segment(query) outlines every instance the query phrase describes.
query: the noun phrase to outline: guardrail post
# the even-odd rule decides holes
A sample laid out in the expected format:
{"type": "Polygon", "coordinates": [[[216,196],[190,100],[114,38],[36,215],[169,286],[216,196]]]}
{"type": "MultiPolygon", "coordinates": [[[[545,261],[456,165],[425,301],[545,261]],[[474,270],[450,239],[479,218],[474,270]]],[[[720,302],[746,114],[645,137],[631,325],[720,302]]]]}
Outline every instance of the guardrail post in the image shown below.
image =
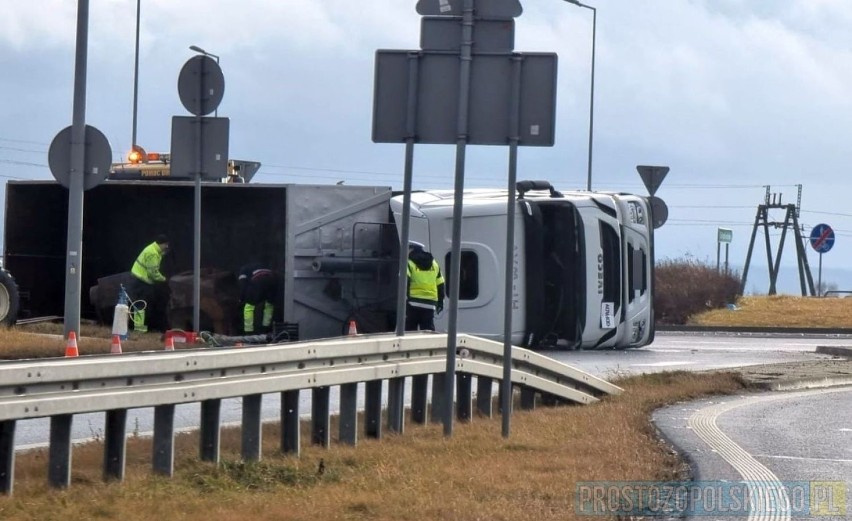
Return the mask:
{"type": "Polygon", "coordinates": [[[330,388],[326,386],[312,389],[312,431],[311,442],[316,445],[320,445],[326,448],[330,447],[330,431],[329,427],[330,421],[330,388]]]}
{"type": "Polygon", "coordinates": [[[520,406],[522,410],[535,410],[535,395],[536,393],[534,389],[526,387],[522,387],[521,390],[520,402],[520,406]]]}
{"type": "Polygon", "coordinates": [[[445,386],[446,374],[444,373],[436,373],[432,375],[432,389],[431,410],[429,418],[432,423],[442,423],[443,418],[445,386]]]}
{"type": "Polygon", "coordinates": [[[6,494],[11,495],[13,490],[14,482],[15,449],[14,445],[16,420],[7,420],[5,421],[0,421],[0,494],[6,494]]]}
{"type": "Polygon", "coordinates": [[[253,394],[242,397],[242,435],[241,439],[242,447],[241,453],[244,461],[260,461],[261,457],[262,430],[261,421],[262,394],[253,394]]]}
{"type": "Polygon", "coordinates": [[[114,480],[123,481],[125,474],[126,448],[126,431],[127,409],[118,409],[106,411],[105,418],[105,437],[103,470],[104,480],[114,480]]]}
{"type": "Polygon", "coordinates": [[[220,456],[220,436],[221,414],[221,399],[210,399],[201,402],[200,435],[200,460],[219,464],[220,456]]]}
{"type": "Polygon", "coordinates": [[[381,439],[381,433],[382,392],[383,384],[383,380],[367,381],[365,387],[365,436],[369,438],[381,439]]]}
{"type": "Polygon", "coordinates": [[[357,383],[349,383],[340,385],[340,401],[339,424],[339,439],[340,443],[351,445],[357,445],[357,383]]]}
{"type": "Polygon", "coordinates": [[[493,417],[493,395],[492,397],[493,382],[492,378],[477,376],[477,395],[476,399],[477,409],[479,413],[488,418],[493,417]]]}
{"type": "Polygon", "coordinates": [[[70,485],[71,463],[71,430],[73,415],[69,414],[64,414],[51,417],[50,424],[49,459],[49,470],[48,475],[49,485],[54,488],[66,488],[70,485]]]}
{"type": "Polygon", "coordinates": [[[423,424],[427,423],[428,397],[428,381],[429,375],[416,375],[412,377],[411,418],[414,423],[423,424]]]}
{"type": "Polygon", "coordinates": [[[281,451],[286,454],[295,454],[297,457],[300,453],[300,429],[299,406],[299,390],[281,392],[281,451]]]}
{"type": "Polygon", "coordinates": [[[398,378],[393,378],[388,381],[388,431],[400,434],[404,433],[404,401],[405,379],[403,376],[398,378]]]}
{"type": "Polygon", "coordinates": [[[469,421],[472,417],[472,376],[467,373],[458,373],[456,378],[457,394],[457,419],[461,421],[469,421]]]}
{"type": "Polygon", "coordinates": [[[154,427],[152,464],[154,472],[171,477],[174,472],[174,422],[175,404],[167,404],[154,407],[154,427]]]}

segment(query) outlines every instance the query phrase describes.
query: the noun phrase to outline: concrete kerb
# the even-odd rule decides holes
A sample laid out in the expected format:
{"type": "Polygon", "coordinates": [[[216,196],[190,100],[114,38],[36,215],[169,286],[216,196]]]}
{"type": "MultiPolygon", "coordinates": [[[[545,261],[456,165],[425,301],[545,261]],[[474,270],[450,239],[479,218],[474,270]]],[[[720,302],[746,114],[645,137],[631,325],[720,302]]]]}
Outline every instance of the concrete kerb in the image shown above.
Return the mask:
{"type": "Polygon", "coordinates": [[[829,355],[842,357],[847,358],[852,358],[852,347],[840,346],[817,346],[815,352],[819,354],[825,354],[829,355]]]}

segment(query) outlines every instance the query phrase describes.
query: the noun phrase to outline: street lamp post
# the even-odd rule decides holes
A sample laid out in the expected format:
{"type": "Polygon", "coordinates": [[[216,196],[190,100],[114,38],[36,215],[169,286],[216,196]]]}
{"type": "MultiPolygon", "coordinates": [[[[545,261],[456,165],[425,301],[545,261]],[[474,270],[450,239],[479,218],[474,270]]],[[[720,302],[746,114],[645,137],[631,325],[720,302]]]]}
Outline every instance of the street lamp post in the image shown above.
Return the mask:
{"type": "MultiPolygon", "coordinates": [[[[217,64],[219,64],[219,56],[208,52],[201,48],[192,44],[189,49],[195,52],[215,59],[217,64]]],[[[218,117],[218,108],[214,110],[214,117],[218,117]]]]}
{"type": "Polygon", "coordinates": [[[582,3],[577,0],[564,0],[567,2],[591,10],[593,14],[592,49],[591,60],[591,75],[590,98],[589,131],[588,158],[588,167],[587,190],[591,191],[592,187],[592,170],[593,148],[593,130],[594,126],[593,122],[594,112],[595,56],[596,36],[596,8],[582,3]]]}
{"type": "Polygon", "coordinates": [[[134,74],[133,106],[132,123],[132,145],[131,150],[135,150],[137,143],[137,120],[138,98],[138,86],[139,64],[139,54],[140,24],[141,0],[137,0],[136,21],[135,59],[134,74]]]}

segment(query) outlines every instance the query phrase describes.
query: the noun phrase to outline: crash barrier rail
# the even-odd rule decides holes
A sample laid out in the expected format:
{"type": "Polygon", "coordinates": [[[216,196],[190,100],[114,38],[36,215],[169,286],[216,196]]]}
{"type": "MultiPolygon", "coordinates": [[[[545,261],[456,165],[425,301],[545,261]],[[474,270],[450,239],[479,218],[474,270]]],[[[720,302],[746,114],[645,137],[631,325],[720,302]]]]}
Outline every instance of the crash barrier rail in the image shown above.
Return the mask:
{"type": "MultiPolygon", "coordinates": [[[[261,407],[263,394],[281,392],[281,451],[298,455],[300,448],[299,391],[311,389],[311,443],[330,446],[330,387],[339,386],[339,443],[356,444],[358,435],[357,384],[365,382],[364,436],[381,438],[383,383],[387,379],[387,429],[401,434],[404,426],[404,395],[406,378],[412,378],[411,418],[414,423],[426,423],[428,408],[428,377],[432,376],[431,411],[443,411],[447,336],[443,334],[411,334],[401,337],[390,335],[358,336],[318,341],[244,348],[191,349],[41,360],[0,362],[0,493],[11,494],[14,485],[15,429],[17,420],[50,417],[48,483],[57,489],[70,486],[73,414],[105,411],[103,479],[122,480],[125,474],[127,409],[154,407],[153,472],[169,476],[174,472],[175,405],[200,401],[200,459],[219,463],[221,399],[242,397],[241,456],[247,462],[261,459],[261,407]]],[[[521,390],[521,408],[534,408],[538,392],[543,403],[570,402],[589,405],[603,395],[620,393],[621,389],[599,378],[526,349],[513,348],[511,382],[521,390]]],[[[456,417],[468,421],[473,415],[472,376],[477,376],[476,408],[484,416],[492,416],[493,382],[502,378],[503,344],[461,334],[457,338],[456,379],[456,417]]]]}
{"type": "Polygon", "coordinates": [[[825,291],[822,295],[823,297],[835,295],[846,294],[852,294],[852,290],[827,290],[829,291],[825,291]]]}

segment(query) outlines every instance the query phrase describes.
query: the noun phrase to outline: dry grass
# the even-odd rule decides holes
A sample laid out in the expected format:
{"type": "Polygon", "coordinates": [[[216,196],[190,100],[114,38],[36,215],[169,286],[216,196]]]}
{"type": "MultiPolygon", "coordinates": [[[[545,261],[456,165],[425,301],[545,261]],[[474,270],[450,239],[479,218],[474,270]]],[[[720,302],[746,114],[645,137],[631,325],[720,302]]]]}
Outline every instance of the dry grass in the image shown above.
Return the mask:
{"type": "Polygon", "coordinates": [[[800,327],[852,328],[852,298],[831,298],[780,296],[761,296],[759,297],[742,297],[737,301],[738,310],[718,309],[704,312],[690,318],[689,323],[695,325],[720,326],[800,327]]]}
{"type": "MultiPolygon", "coordinates": [[[[0,328],[0,360],[58,357],[64,356],[66,342],[63,336],[63,327],[61,323],[38,323],[6,329],[0,328]]],[[[107,327],[83,323],[77,343],[80,355],[109,353],[111,345],[111,330],[107,327]]],[[[122,342],[122,351],[127,352],[156,350],[162,350],[164,345],[159,332],[145,333],[130,332],[129,338],[122,342]]],[[[176,349],[183,347],[181,343],[176,343],[176,349]]]]}
{"type": "Polygon", "coordinates": [[[0,499],[0,520],[80,519],[167,520],[255,520],[410,519],[565,520],[578,518],[574,511],[574,490],[578,481],[603,480],[664,480],[683,478],[683,464],[657,438],[648,413],[661,405],[713,393],[734,393],[743,389],[742,380],[730,373],[700,374],[681,372],[648,375],[620,381],[626,393],[589,406],[541,408],[533,412],[515,412],[511,436],[507,441],[500,436],[500,418],[457,425],[453,438],[445,439],[440,426],[407,426],[404,436],[387,436],[381,441],[363,440],[357,448],[334,446],[329,450],[306,446],[300,459],[280,456],[277,451],[278,435],[275,424],[264,427],[264,461],[249,466],[238,462],[239,431],[223,433],[223,464],[218,467],[197,462],[197,434],[179,435],[176,477],[170,480],[150,475],[150,439],[129,439],[128,476],[124,484],[101,484],[102,443],[75,448],[72,487],[66,491],[47,490],[45,450],[18,456],[15,496],[0,499]],[[327,469],[321,475],[316,471],[321,460],[327,469]]]}

